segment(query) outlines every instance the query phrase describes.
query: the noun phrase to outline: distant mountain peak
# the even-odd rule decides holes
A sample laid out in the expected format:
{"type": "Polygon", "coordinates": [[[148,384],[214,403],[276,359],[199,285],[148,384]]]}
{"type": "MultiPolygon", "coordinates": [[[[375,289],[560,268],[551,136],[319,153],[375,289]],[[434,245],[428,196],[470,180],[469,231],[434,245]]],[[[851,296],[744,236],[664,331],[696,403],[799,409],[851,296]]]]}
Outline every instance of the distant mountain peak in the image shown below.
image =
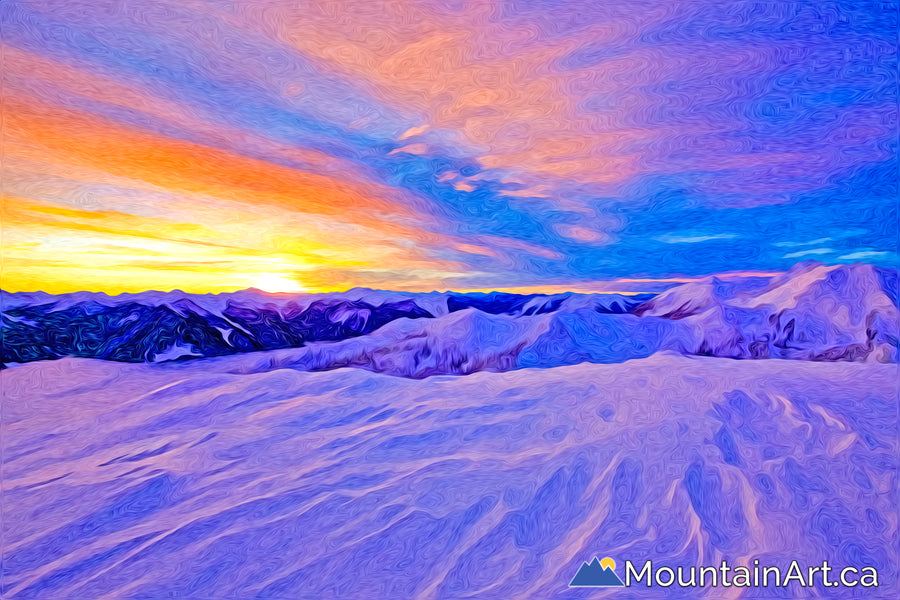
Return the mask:
{"type": "Polygon", "coordinates": [[[810,261],[776,277],[709,277],[672,288],[652,298],[608,294],[412,293],[355,289],[347,292],[316,294],[270,294],[253,290],[215,295],[194,295],[181,292],[151,292],[116,296],[88,293],[60,295],[3,293],[3,364],[75,356],[132,362],[232,355],[256,351],[284,351],[276,363],[301,370],[324,370],[349,366],[410,377],[549,367],[587,362],[604,363],[621,362],[662,352],[747,359],[844,360],[898,361],[900,353],[896,273],[862,264],[828,266],[810,261]]]}

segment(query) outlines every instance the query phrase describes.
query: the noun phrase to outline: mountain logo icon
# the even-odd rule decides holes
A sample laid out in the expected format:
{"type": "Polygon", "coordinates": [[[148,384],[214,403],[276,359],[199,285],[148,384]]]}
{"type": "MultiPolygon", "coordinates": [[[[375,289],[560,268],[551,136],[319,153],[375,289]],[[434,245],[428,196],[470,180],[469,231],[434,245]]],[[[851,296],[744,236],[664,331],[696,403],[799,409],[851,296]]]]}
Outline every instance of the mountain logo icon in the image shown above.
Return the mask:
{"type": "Polygon", "coordinates": [[[616,566],[615,562],[610,556],[600,560],[595,556],[590,563],[583,562],[581,566],[568,587],[624,587],[624,583],[614,570],[616,566]]]}

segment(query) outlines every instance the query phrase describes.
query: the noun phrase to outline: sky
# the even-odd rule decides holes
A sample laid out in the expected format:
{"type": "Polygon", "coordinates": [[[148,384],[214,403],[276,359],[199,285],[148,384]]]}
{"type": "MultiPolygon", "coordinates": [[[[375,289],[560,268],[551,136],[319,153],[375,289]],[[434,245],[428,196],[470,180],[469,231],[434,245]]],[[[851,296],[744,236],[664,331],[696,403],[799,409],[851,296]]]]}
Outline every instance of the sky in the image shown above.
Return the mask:
{"type": "Polygon", "coordinates": [[[251,0],[4,0],[0,5],[2,260],[0,287],[8,291],[100,291],[112,293],[179,289],[202,294],[254,287],[272,292],[326,291],[362,287],[407,290],[636,290],[656,282],[688,280],[710,274],[784,271],[799,262],[898,264],[898,2],[804,0],[764,3],[711,0],[323,1],[251,0]]]}

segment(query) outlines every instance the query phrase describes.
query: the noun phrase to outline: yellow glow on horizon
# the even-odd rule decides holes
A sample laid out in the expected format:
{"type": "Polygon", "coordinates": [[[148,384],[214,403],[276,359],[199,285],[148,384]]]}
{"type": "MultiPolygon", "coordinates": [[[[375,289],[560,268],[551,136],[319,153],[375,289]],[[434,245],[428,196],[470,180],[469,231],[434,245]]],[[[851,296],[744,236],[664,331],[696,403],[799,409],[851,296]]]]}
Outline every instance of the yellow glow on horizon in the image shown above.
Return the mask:
{"type": "Polygon", "coordinates": [[[616,568],[616,564],[615,560],[609,557],[606,557],[600,561],[600,564],[604,569],[608,567],[613,570],[616,568]]]}
{"type": "Polygon", "coordinates": [[[271,293],[299,293],[308,292],[309,290],[305,288],[298,282],[287,274],[281,273],[267,273],[256,276],[252,287],[271,293]]]}

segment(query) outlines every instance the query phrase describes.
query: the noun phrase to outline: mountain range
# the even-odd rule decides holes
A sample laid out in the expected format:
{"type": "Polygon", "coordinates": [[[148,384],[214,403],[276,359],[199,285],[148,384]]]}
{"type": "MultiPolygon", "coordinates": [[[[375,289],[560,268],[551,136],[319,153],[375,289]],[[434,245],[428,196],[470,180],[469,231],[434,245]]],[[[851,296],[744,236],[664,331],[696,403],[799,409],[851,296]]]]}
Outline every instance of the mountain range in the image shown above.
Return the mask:
{"type": "Polygon", "coordinates": [[[293,295],[248,290],[218,295],[152,292],[114,296],[84,292],[63,295],[0,292],[3,365],[74,356],[125,362],[157,362],[218,357],[262,351],[254,361],[241,360],[240,370],[294,369],[319,371],[351,366],[411,378],[587,363],[615,363],[663,352],[742,359],[846,360],[898,362],[898,273],[864,264],[829,266],[806,262],[776,277],[721,278],[713,276],[678,286],[657,295],[457,293],[448,292],[412,293],[356,289],[340,293],[293,295]]]}

